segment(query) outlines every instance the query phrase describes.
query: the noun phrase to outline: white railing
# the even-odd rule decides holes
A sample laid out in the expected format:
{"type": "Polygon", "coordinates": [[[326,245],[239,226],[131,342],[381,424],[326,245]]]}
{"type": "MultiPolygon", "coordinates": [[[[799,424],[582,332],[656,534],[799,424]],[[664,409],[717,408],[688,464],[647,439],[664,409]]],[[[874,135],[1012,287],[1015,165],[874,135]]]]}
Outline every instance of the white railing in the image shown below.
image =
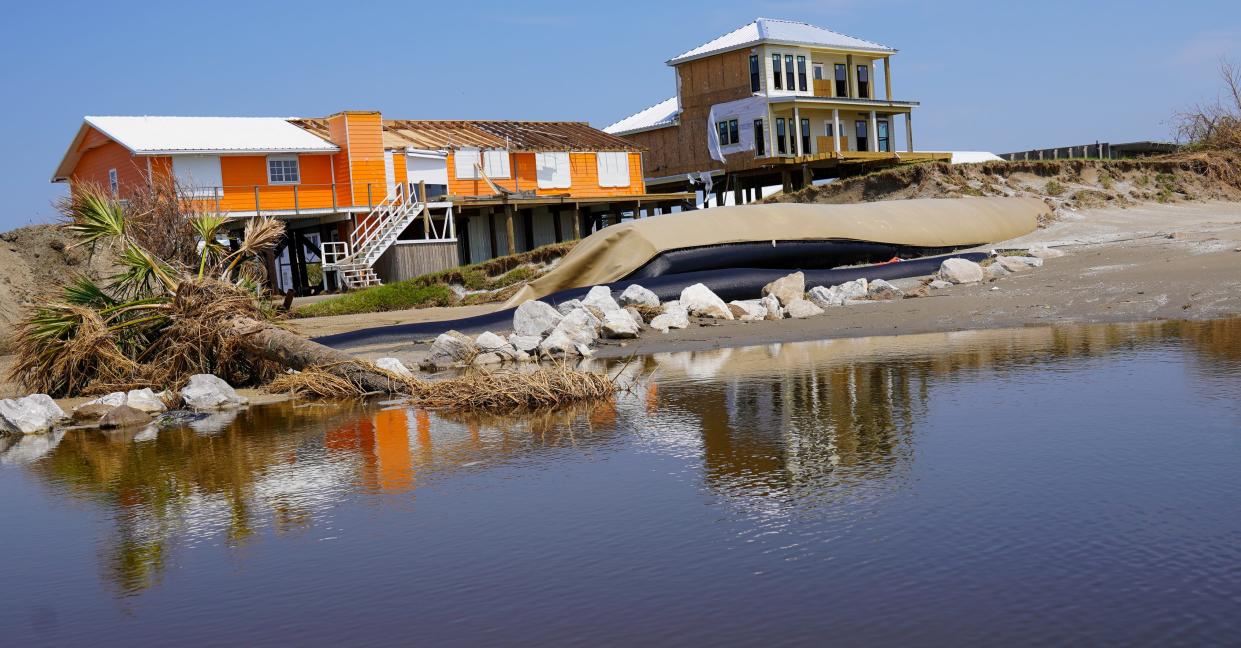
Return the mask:
{"type": "Polygon", "coordinates": [[[383,232],[396,220],[403,217],[413,205],[406,200],[402,185],[397,185],[396,190],[382,202],[364,219],[356,226],[350,237],[350,242],[353,250],[361,251],[383,232]]]}
{"type": "Polygon", "coordinates": [[[329,241],[321,243],[321,255],[323,264],[328,265],[334,265],[339,263],[350,256],[350,244],[346,241],[329,241]]]}

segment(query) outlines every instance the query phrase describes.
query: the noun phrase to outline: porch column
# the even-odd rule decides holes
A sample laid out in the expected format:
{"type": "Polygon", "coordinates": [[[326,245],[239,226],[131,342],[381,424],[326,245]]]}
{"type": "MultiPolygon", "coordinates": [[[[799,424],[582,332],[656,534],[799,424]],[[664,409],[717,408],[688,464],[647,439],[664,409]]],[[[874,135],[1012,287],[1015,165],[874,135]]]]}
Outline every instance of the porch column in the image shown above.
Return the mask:
{"type": "Polygon", "coordinates": [[[764,137],[766,141],[765,149],[768,156],[773,157],[777,157],[777,152],[775,148],[775,125],[773,113],[770,104],[767,104],[765,110],[765,126],[764,137]]]}
{"type": "Polygon", "coordinates": [[[910,153],[914,151],[912,125],[912,111],[905,114],[906,135],[907,141],[907,149],[910,153]]]}
{"type": "Polygon", "coordinates": [[[836,154],[841,154],[841,126],[839,113],[839,109],[832,109],[833,117],[834,150],[836,154]]]}
{"type": "Polygon", "coordinates": [[[801,150],[802,137],[801,128],[801,123],[799,109],[794,103],[793,120],[796,126],[795,130],[790,127],[790,132],[795,133],[795,144],[790,147],[790,151],[794,153],[794,155],[804,155],[806,152],[801,150]]]}
{"type": "Polygon", "coordinates": [[[872,152],[878,152],[877,121],[877,116],[876,111],[872,110],[869,113],[868,149],[872,152]]]}
{"type": "Polygon", "coordinates": [[[514,208],[512,204],[506,203],[504,207],[505,220],[507,237],[507,255],[513,255],[517,253],[515,237],[514,214],[514,208]]]}
{"type": "Polygon", "coordinates": [[[846,72],[846,76],[848,84],[848,96],[851,98],[857,98],[855,78],[855,72],[854,59],[852,54],[848,54],[846,57],[846,64],[847,68],[846,72]]]}
{"type": "Polygon", "coordinates": [[[890,70],[890,63],[891,57],[889,56],[884,58],[885,89],[885,95],[888,101],[892,101],[893,99],[892,86],[890,70]]]}

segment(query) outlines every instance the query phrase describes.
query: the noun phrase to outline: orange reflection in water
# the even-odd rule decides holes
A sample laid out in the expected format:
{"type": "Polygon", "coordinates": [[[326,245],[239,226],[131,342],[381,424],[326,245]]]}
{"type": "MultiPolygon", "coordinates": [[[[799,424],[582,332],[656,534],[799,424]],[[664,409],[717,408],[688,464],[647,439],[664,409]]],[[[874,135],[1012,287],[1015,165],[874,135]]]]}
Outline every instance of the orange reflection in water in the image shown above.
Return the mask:
{"type": "MultiPolygon", "coordinates": [[[[410,490],[414,484],[413,460],[411,456],[407,414],[401,409],[379,411],[375,416],[374,423],[376,430],[374,452],[378,467],[378,489],[384,492],[397,493],[410,490]]],[[[420,437],[422,430],[420,421],[419,427],[420,437]]]]}

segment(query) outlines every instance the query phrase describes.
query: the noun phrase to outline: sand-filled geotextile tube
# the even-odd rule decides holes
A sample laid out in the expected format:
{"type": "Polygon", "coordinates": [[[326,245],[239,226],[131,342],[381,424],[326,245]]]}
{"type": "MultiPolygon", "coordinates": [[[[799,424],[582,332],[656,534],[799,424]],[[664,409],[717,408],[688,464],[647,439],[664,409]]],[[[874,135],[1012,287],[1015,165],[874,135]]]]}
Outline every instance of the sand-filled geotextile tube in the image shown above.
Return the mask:
{"type": "MultiPolygon", "coordinates": [[[[926,250],[949,250],[1015,238],[1035,230],[1039,215],[1050,211],[1042,201],[1034,198],[989,197],[985,198],[920,199],[837,205],[809,204],[766,204],[706,209],[630,221],[614,225],[586,237],[569,252],[555,268],[521,288],[505,305],[514,307],[528,300],[542,298],[570,288],[609,284],[634,276],[642,269],[673,252],[742,244],[749,250],[757,249],[752,244],[766,242],[778,249],[789,242],[856,242],[926,250]]],[[[722,267],[754,267],[736,258],[722,267]]],[[[789,263],[785,268],[796,269],[803,263],[789,263]]]]}
{"type": "MultiPolygon", "coordinates": [[[[663,301],[678,299],[683,289],[696,283],[703,283],[725,301],[759,298],[763,286],[792,272],[790,268],[729,268],[670,274],[638,280],[632,279],[607,284],[616,295],[635,282],[652,291],[663,301]]],[[[315,338],[315,342],[334,348],[347,348],[367,345],[412,342],[428,339],[450,330],[466,333],[479,333],[486,330],[497,332],[511,329],[514,308],[506,308],[495,312],[453,320],[414,323],[371,328],[315,338]]],[[[979,262],[989,256],[984,253],[964,253],[849,268],[803,270],[807,286],[832,286],[859,278],[889,280],[934,274],[946,258],[963,258],[979,262]]],[[[541,299],[553,305],[585,296],[590,287],[580,287],[560,291],[541,299]]]]}

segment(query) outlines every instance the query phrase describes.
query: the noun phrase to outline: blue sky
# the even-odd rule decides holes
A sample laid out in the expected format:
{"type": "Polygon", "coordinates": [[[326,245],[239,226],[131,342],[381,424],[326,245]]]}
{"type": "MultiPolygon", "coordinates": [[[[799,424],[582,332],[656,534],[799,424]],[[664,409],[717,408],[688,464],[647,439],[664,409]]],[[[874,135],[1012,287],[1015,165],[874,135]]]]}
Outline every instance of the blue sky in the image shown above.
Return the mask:
{"type": "Polygon", "coordinates": [[[391,118],[582,119],[600,127],[674,94],[673,74],[663,61],[760,16],[801,20],[899,48],[892,67],[897,98],[922,101],[914,119],[917,149],[1002,151],[1087,142],[1169,138],[1173,111],[1217,94],[1216,65],[1223,54],[1241,62],[1241,6],[1236,1],[1136,2],[1041,2],[864,0],[547,2],[301,2],[24,2],[8,8],[0,30],[0,79],[9,99],[0,104],[7,154],[0,158],[0,189],[10,200],[0,216],[0,230],[55,218],[50,202],[65,189],[47,181],[84,114],[131,114],[320,116],[344,109],[378,109],[391,118]]]}

